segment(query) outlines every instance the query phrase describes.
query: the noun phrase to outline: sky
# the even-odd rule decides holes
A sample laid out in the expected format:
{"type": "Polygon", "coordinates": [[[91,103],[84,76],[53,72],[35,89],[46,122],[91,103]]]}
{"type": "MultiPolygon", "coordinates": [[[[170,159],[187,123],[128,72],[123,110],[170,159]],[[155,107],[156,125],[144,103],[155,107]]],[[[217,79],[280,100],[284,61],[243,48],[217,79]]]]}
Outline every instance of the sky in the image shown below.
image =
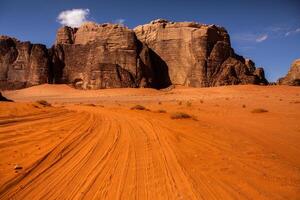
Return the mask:
{"type": "Polygon", "coordinates": [[[134,28],[138,25],[148,23],[152,20],[160,18],[166,19],[172,21],[193,21],[208,24],[216,24],[225,27],[230,34],[232,46],[238,54],[251,59],[255,62],[257,67],[264,67],[267,79],[270,81],[275,81],[286,74],[293,60],[300,57],[300,0],[253,0],[249,1],[243,0],[167,0],[70,0],[0,0],[0,35],[6,35],[18,38],[19,40],[45,44],[49,47],[53,44],[55,40],[56,30],[63,25],[78,26],[85,21],[93,21],[99,23],[121,23],[130,28],[134,28]]]}

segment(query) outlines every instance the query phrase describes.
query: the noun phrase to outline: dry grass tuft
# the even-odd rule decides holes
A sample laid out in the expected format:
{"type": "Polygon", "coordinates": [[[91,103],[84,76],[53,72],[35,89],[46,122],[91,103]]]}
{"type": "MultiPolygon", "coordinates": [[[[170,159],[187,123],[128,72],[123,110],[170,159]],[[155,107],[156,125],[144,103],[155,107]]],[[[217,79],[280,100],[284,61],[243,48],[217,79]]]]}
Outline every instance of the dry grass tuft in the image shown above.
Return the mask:
{"type": "Polygon", "coordinates": [[[96,105],[91,103],[87,104],[84,104],[87,106],[96,107],[96,105]]]}
{"type": "Polygon", "coordinates": [[[192,105],[193,104],[189,101],[187,101],[186,104],[187,107],[191,107],[192,105]]]}
{"type": "Polygon", "coordinates": [[[45,100],[39,100],[35,102],[45,107],[51,107],[52,105],[45,100]]]}
{"type": "Polygon", "coordinates": [[[161,110],[157,110],[157,113],[167,113],[167,111],[165,110],[159,109],[161,110]]]}
{"type": "Polygon", "coordinates": [[[264,113],[268,112],[268,110],[261,108],[258,108],[254,109],[250,112],[255,113],[264,113]]]}
{"type": "Polygon", "coordinates": [[[150,110],[145,108],[144,106],[140,105],[136,105],[132,107],[131,106],[131,110],[149,110],[150,112],[150,110]]]}
{"type": "Polygon", "coordinates": [[[192,118],[192,116],[186,113],[181,112],[177,112],[170,115],[171,119],[185,119],[192,118]]]}

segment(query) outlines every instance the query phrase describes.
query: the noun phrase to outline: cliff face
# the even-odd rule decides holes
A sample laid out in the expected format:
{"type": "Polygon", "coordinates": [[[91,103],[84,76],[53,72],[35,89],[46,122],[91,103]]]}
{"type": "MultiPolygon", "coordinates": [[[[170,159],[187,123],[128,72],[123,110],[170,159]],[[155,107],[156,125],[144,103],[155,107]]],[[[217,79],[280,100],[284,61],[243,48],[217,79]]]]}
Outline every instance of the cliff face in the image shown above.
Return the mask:
{"type": "Polygon", "coordinates": [[[61,83],[72,84],[75,88],[90,89],[128,87],[144,87],[163,88],[173,84],[197,87],[201,87],[238,84],[267,84],[262,67],[257,69],[253,62],[235,54],[231,47],[228,33],[225,29],[214,25],[206,25],[189,22],[169,22],[165,20],[157,20],[148,24],[140,26],[132,30],[120,25],[112,24],[98,24],[90,22],[84,24],[78,28],[63,27],[58,30],[55,44],[49,49],[42,45],[23,42],[4,36],[0,37],[0,89],[15,89],[45,83],[61,83]]]}
{"type": "Polygon", "coordinates": [[[296,86],[300,86],[300,59],[296,59],[292,64],[289,71],[286,76],[278,80],[278,83],[281,85],[287,85],[296,86]]]}
{"type": "MultiPolygon", "coordinates": [[[[134,32],[123,26],[110,24],[102,24],[100,25],[90,22],[83,25],[78,29],[73,29],[68,27],[64,27],[59,30],[57,35],[56,44],[51,50],[53,64],[52,69],[53,79],[54,83],[73,83],[77,87],[87,89],[126,87],[154,87],[158,88],[165,87],[160,79],[155,79],[152,68],[149,50],[146,46],[139,42],[136,37],[134,32]]],[[[163,77],[165,80],[169,77],[163,77]]]]}
{"type": "Polygon", "coordinates": [[[0,89],[16,89],[46,83],[48,82],[49,58],[48,51],[45,45],[36,44],[32,44],[29,42],[21,42],[15,39],[8,37],[0,36],[0,89]]]}
{"type": "Polygon", "coordinates": [[[229,36],[225,29],[214,25],[206,25],[189,22],[171,22],[164,20],[156,20],[148,24],[136,27],[134,30],[139,40],[145,43],[165,61],[168,67],[171,80],[173,84],[186,85],[186,86],[201,87],[225,85],[238,84],[254,84],[267,83],[262,69],[256,70],[253,62],[244,59],[243,57],[236,55],[231,47],[229,36]]]}

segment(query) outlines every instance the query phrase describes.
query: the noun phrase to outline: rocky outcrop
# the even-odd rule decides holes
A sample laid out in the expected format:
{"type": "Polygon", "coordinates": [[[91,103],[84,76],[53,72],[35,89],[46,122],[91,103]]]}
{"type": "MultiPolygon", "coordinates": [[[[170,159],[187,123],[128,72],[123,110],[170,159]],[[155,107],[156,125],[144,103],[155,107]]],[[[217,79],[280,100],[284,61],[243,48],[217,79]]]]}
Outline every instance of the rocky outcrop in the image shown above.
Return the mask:
{"type": "Polygon", "coordinates": [[[224,28],[213,25],[207,25],[190,22],[171,22],[164,20],[156,20],[147,25],[139,26],[133,30],[118,24],[99,24],[88,22],[77,28],[63,27],[58,30],[55,43],[49,50],[44,45],[27,42],[21,42],[15,39],[4,36],[0,36],[0,89],[16,89],[44,83],[61,83],[72,84],[75,88],[88,89],[131,87],[141,87],[164,88],[174,84],[197,87],[202,87],[239,84],[266,84],[263,68],[256,68],[253,62],[235,54],[231,47],[228,33],[224,28]]]}
{"type": "Polygon", "coordinates": [[[12,100],[5,98],[7,97],[2,96],[1,91],[0,93],[0,102],[3,101],[8,102],[12,102],[12,100]]]}
{"type": "Polygon", "coordinates": [[[48,81],[49,57],[47,49],[45,45],[37,44],[32,44],[29,42],[21,42],[13,38],[8,37],[4,36],[0,36],[0,89],[16,89],[45,83],[49,82],[48,81]]]}
{"type": "Polygon", "coordinates": [[[288,73],[285,77],[281,78],[278,80],[278,84],[283,85],[300,86],[300,59],[296,59],[292,64],[290,69],[288,73]]]}
{"type": "Polygon", "coordinates": [[[172,83],[182,85],[197,87],[201,87],[225,85],[238,84],[266,84],[267,82],[264,76],[263,69],[256,69],[254,63],[243,58],[243,57],[236,55],[231,47],[229,36],[227,32],[224,28],[213,25],[208,25],[189,22],[170,22],[166,20],[160,19],[148,24],[136,27],[134,30],[139,40],[148,45],[167,65],[170,77],[172,83]]]}
{"type": "Polygon", "coordinates": [[[59,30],[57,34],[56,44],[51,50],[52,60],[53,64],[51,68],[53,83],[73,83],[75,87],[79,88],[88,89],[126,87],[150,87],[161,88],[166,86],[164,82],[168,77],[166,72],[166,77],[154,78],[155,71],[153,62],[148,48],[137,40],[134,32],[123,26],[115,24],[97,24],[89,22],[78,28],[73,29],[68,27],[64,27],[59,30]]]}

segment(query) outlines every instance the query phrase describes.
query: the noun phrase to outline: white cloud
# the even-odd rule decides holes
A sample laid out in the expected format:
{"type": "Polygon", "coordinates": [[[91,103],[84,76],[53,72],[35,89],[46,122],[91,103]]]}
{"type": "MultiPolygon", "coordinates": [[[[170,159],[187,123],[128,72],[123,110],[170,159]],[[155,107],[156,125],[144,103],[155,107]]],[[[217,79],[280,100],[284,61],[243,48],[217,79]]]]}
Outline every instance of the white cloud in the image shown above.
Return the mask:
{"type": "Polygon", "coordinates": [[[118,19],[114,21],[114,23],[122,25],[124,25],[125,19],[118,19]]]}
{"type": "Polygon", "coordinates": [[[72,10],[67,10],[63,11],[58,15],[57,19],[60,24],[67,26],[74,27],[78,27],[83,23],[87,21],[87,17],[89,14],[89,9],[70,9],[72,10]]]}
{"type": "Polygon", "coordinates": [[[294,34],[300,33],[300,28],[297,28],[297,29],[286,32],[285,35],[286,37],[294,34]]]}
{"type": "Polygon", "coordinates": [[[262,42],[266,40],[267,38],[268,40],[268,35],[267,34],[263,34],[263,35],[258,36],[255,41],[258,42],[262,42]]]}
{"type": "Polygon", "coordinates": [[[255,42],[258,43],[265,41],[267,38],[268,40],[268,34],[264,33],[266,34],[262,34],[246,33],[239,33],[241,34],[237,34],[233,35],[233,39],[234,39],[240,42],[255,43],[255,42]]]}

